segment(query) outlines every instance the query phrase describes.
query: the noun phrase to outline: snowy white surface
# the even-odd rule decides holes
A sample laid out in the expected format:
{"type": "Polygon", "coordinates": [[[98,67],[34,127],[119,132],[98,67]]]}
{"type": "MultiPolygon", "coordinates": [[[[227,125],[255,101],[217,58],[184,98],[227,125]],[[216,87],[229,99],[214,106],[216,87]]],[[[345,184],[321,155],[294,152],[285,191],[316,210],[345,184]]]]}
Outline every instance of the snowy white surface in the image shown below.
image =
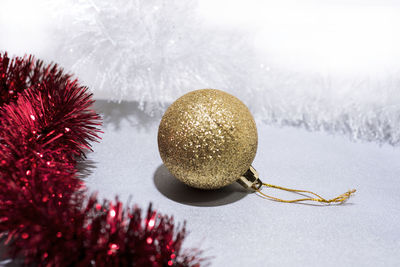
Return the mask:
{"type": "MultiPolygon", "coordinates": [[[[156,141],[158,120],[150,117],[137,109],[137,103],[124,102],[120,104],[98,101],[95,108],[105,116],[104,134],[102,142],[94,145],[94,152],[89,155],[89,162],[95,166],[86,180],[90,190],[98,191],[101,197],[113,198],[117,193],[124,202],[132,195],[131,203],[137,203],[145,208],[152,201],[158,211],[174,215],[177,221],[187,220],[190,234],[185,243],[185,247],[199,247],[205,250],[205,256],[214,256],[210,266],[400,266],[400,230],[398,224],[400,217],[400,181],[400,151],[390,146],[373,143],[350,142],[347,138],[285,127],[277,128],[258,123],[259,147],[254,166],[266,182],[299,189],[307,189],[320,193],[326,197],[333,197],[355,187],[358,193],[345,204],[318,207],[312,205],[279,203],[263,199],[254,194],[248,194],[235,185],[216,191],[202,191],[190,189],[174,179],[163,166],[159,155],[156,141]]],[[[275,191],[270,193],[287,198],[297,196],[275,191]]]]}

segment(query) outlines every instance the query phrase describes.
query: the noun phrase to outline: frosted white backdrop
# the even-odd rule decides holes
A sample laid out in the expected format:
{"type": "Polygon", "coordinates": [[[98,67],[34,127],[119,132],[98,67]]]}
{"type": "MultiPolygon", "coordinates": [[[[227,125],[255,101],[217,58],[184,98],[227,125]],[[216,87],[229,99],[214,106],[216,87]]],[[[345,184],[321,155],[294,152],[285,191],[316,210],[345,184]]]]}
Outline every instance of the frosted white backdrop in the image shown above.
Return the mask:
{"type": "Polygon", "coordinates": [[[74,74],[93,91],[97,99],[122,100],[134,101],[149,114],[158,115],[177,97],[190,90],[202,88],[218,88],[236,95],[246,103],[257,118],[268,123],[300,126],[310,129],[322,129],[346,134],[353,138],[396,144],[400,141],[400,34],[400,8],[396,1],[210,1],[170,1],[154,0],[150,1],[106,0],[80,1],[23,1],[7,0],[2,2],[0,17],[0,49],[18,55],[32,53],[49,61],[55,61],[74,74]]]}

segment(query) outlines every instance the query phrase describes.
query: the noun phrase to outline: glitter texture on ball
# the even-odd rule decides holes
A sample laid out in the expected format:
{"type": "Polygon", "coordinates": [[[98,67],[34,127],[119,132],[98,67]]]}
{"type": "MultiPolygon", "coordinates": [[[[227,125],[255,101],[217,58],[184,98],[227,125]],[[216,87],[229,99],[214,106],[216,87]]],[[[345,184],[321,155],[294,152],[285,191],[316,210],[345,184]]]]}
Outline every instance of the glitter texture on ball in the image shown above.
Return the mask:
{"type": "Polygon", "coordinates": [[[232,183],[248,170],[256,154],[258,140],[256,124],[248,108],[237,98],[220,90],[210,89],[201,89],[186,94],[179,98],[167,109],[160,123],[158,134],[158,143],[160,155],[167,169],[179,180],[192,187],[203,189],[215,189],[223,187],[232,183]]]}

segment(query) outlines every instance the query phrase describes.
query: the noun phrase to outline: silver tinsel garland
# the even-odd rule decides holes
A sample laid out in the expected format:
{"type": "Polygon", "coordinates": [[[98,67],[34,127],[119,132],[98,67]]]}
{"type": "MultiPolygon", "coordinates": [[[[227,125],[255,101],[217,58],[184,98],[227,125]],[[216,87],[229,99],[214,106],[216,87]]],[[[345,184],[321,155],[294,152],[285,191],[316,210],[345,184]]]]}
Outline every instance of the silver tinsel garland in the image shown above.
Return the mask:
{"type": "Polygon", "coordinates": [[[98,98],[136,101],[146,113],[158,115],[179,96],[191,90],[202,88],[218,88],[234,94],[245,102],[258,119],[268,123],[303,127],[312,130],[325,130],[329,132],[346,134],[354,139],[371,140],[394,145],[400,143],[400,79],[395,70],[382,76],[350,75],[346,77],[329,73],[312,72],[275,66],[257,53],[252,42],[254,32],[243,29],[212,27],[198,15],[196,1],[161,0],[141,1],[118,0],[114,1],[103,0],[81,1],[75,0],[53,4],[58,21],[57,39],[58,49],[57,60],[80,77],[95,93],[98,98]]]}

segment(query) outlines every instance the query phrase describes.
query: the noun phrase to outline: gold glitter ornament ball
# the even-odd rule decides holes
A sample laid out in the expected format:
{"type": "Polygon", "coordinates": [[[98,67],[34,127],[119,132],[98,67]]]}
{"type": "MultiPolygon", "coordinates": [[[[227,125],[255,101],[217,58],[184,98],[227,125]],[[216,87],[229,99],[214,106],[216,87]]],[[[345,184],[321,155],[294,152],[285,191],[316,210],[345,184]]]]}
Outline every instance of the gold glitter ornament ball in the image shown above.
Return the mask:
{"type": "Polygon", "coordinates": [[[167,169],[179,180],[192,187],[204,189],[215,189],[223,187],[232,183],[248,170],[256,154],[258,139],[256,124],[248,108],[237,98],[220,90],[210,89],[203,89],[190,92],[177,99],[166,111],[160,123],[158,133],[158,143],[160,155],[167,169]]]}

